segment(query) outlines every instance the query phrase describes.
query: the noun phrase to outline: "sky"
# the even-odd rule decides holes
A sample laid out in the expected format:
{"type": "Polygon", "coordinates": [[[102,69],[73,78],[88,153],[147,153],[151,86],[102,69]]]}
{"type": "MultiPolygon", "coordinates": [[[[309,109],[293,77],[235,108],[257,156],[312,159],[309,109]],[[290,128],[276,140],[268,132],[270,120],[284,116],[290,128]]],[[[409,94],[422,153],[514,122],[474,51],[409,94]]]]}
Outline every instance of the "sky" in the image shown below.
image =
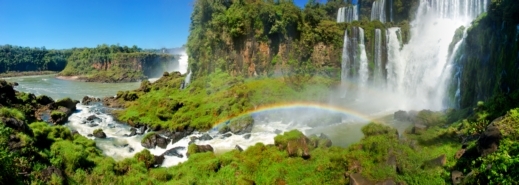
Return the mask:
{"type": "MultiPolygon", "coordinates": [[[[115,44],[131,46],[136,45],[143,49],[180,47],[187,43],[189,32],[190,17],[194,0],[0,0],[0,45],[8,44],[20,46],[37,47],[44,47],[48,49],[64,49],[76,47],[95,47],[101,44],[115,44]]],[[[302,7],[308,0],[295,0],[296,5],[302,7]]]]}

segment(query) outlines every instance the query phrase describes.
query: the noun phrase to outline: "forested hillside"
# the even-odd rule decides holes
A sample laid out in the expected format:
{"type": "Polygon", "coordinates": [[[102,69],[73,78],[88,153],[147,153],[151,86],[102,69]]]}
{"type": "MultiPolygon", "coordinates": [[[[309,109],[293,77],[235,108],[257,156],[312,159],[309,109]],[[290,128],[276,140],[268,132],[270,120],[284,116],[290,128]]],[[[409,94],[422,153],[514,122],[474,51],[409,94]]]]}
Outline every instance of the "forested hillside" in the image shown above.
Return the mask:
{"type": "MultiPolygon", "coordinates": [[[[369,17],[370,7],[374,0],[361,1],[360,7],[367,10],[361,12],[360,21],[349,23],[336,23],[337,11],[340,7],[352,6],[349,1],[333,0],[322,3],[312,0],[307,3],[303,9],[299,8],[291,0],[281,0],[277,1],[247,0],[236,1],[220,0],[195,1],[188,43],[190,66],[196,76],[205,75],[214,71],[218,68],[234,75],[243,75],[249,77],[261,75],[268,76],[287,68],[283,71],[288,72],[300,67],[314,69],[319,73],[338,78],[339,74],[344,34],[347,27],[350,31],[355,26],[360,26],[366,30],[366,48],[374,48],[374,28],[385,28],[391,25],[401,25],[404,39],[408,38],[410,13],[417,4],[418,0],[397,0],[393,5],[396,12],[394,21],[383,24],[378,21],[370,21],[369,17]]],[[[368,58],[373,61],[373,54],[369,51],[368,58]]],[[[305,71],[299,71],[298,73],[305,73],[305,71]]]]}

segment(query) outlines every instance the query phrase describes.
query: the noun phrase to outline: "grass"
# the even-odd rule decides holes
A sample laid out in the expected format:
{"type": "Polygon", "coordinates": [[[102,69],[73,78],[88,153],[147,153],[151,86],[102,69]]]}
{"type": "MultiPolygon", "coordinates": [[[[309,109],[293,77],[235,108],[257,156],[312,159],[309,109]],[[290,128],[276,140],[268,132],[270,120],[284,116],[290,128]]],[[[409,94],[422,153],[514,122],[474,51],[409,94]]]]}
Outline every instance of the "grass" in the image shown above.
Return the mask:
{"type": "Polygon", "coordinates": [[[13,108],[1,107],[0,110],[0,117],[14,118],[20,120],[25,120],[25,114],[18,110],[13,108]]]}

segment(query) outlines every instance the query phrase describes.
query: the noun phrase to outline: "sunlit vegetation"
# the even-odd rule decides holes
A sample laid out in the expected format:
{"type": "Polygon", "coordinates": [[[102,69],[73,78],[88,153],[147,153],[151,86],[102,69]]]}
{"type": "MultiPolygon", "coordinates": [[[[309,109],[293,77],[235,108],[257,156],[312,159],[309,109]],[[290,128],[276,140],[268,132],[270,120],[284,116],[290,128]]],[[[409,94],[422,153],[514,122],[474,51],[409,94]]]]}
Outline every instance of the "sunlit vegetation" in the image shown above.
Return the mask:
{"type": "Polygon", "coordinates": [[[0,73],[12,72],[35,71],[59,71],[63,70],[66,64],[67,58],[71,53],[71,50],[48,50],[44,47],[40,48],[33,48],[16,46],[8,45],[0,46],[0,73]]]}

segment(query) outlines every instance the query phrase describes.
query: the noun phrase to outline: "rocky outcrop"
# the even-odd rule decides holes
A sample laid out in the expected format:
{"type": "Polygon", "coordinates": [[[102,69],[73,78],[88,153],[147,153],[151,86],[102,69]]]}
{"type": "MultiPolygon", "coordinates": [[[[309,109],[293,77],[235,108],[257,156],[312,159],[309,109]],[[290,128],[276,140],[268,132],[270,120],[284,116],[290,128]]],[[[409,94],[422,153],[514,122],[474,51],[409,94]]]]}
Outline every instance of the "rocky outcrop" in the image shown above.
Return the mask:
{"type": "Polygon", "coordinates": [[[231,119],[227,124],[223,126],[219,129],[219,133],[223,134],[229,132],[240,135],[243,134],[250,133],[252,129],[254,123],[254,119],[249,115],[245,116],[244,116],[237,118],[231,119]]]}
{"type": "Polygon", "coordinates": [[[500,141],[502,138],[502,134],[500,130],[497,125],[497,124],[505,118],[501,117],[496,119],[489,124],[486,129],[481,135],[478,141],[477,142],[477,149],[481,156],[485,156],[496,151],[497,151],[500,141]]]}
{"type": "Polygon", "coordinates": [[[81,102],[81,104],[86,105],[91,105],[95,103],[101,102],[101,99],[99,98],[94,97],[84,96],[81,102]]]}
{"type": "Polygon", "coordinates": [[[164,155],[160,155],[158,156],[154,155],[154,160],[153,167],[160,167],[163,163],[163,162],[165,159],[164,155]]]}
{"type": "Polygon", "coordinates": [[[238,145],[237,146],[236,144],[235,149],[241,152],[243,151],[243,148],[238,145]]]}
{"type": "Polygon", "coordinates": [[[212,152],[214,152],[214,150],[212,146],[210,145],[201,145],[191,144],[190,146],[189,144],[188,150],[186,154],[187,157],[189,157],[189,155],[197,153],[212,152]]]}
{"type": "Polygon", "coordinates": [[[0,80],[0,105],[8,105],[12,103],[16,100],[16,92],[13,88],[13,85],[10,83],[4,80],[0,80]]]}
{"type": "Polygon", "coordinates": [[[326,135],[323,133],[322,133],[318,136],[315,135],[311,136],[310,135],[311,145],[314,148],[323,147],[325,148],[330,147],[332,146],[332,142],[330,138],[326,135]]]}
{"type": "Polygon", "coordinates": [[[452,170],[451,175],[452,184],[457,185],[457,184],[461,184],[463,177],[463,173],[459,171],[453,171],[452,170]]]}
{"type": "Polygon", "coordinates": [[[183,138],[193,133],[194,129],[195,128],[189,127],[187,127],[184,129],[174,131],[168,130],[162,130],[157,132],[169,139],[170,139],[172,144],[176,143],[177,142],[183,138]]]}
{"type": "Polygon", "coordinates": [[[64,183],[66,179],[63,172],[60,169],[53,166],[50,166],[45,169],[42,170],[36,175],[38,179],[40,179],[44,181],[50,181],[52,176],[54,175],[58,177],[62,184],[64,183]]]}
{"type": "Polygon", "coordinates": [[[97,138],[105,138],[107,137],[105,133],[104,133],[102,129],[97,129],[93,131],[93,136],[97,138]]]}
{"type": "Polygon", "coordinates": [[[286,150],[287,152],[290,157],[301,157],[305,159],[311,158],[310,157],[309,149],[310,145],[310,139],[309,139],[303,134],[300,131],[296,130],[291,130],[293,131],[286,132],[282,135],[279,135],[274,138],[274,144],[281,150],[286,150]]]}
{"type": "Polygon", "coordinates": [[[170,141],[170,139],[165,138],[156,133],[147,133],[149,134],[145,135],[141,142],[141,145],[146,148],[151,149],[155,148],[157,146],[161,148],[166,148],[170,141]]]}
{"type": "Polygon", "coordinates": [[[32,132],[30,128],[24,121],[16,119],[17,118],[12,118],[0,117],[0,122],[4,123],[6,126],[18,131],[20,131],[30,135],[32,135],[32,132]]]}

